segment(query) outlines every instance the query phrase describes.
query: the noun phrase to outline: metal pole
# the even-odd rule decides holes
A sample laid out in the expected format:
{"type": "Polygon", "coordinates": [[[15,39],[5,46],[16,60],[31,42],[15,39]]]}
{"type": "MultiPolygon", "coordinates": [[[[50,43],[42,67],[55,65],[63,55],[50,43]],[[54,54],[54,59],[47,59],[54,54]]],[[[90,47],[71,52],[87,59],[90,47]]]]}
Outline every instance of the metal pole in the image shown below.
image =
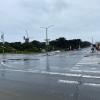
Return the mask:
{"type": "Polygon", "coordinates": [[[5,43],[4,38],[4,34],[3,32],[2,36],[3,48],[3,57],[5,52],[4,47],[5,49],[4,45],[5,43]]]}
{"type": "Polygon", "coordinates": [[[92,36],[92,46],[94,42],[94,41],[92,36]]]}
{"type": "Polygon", "coordinates": [[[79,41],[79,51],[81,48],[81,41],[79,41]]]}
{"type": "Polygon", "coordinates": [[[0,41],[1,39],[3,46],[2,45],[3,49],[3,52],[2,50],[3,55],[3,57],[5,52],[4,49],[5,48],[4,45],[5,43],[4,38],[4,34],[5,33],[1,32],[2,33],[0,41]]]}
{"type": "Polygon", "coordinates": [[[0,31],[2,33],[1,36],[0,40],[2,41],[2,49],[3,47],[2,54],[2,61],[5,62],[5,52],[4,48],[5,50],[4,44],[5,46],[4,34],[4,32],[0,31]]]}
{"type": "Polygon", "coordinates": [[[48,28],[46,28],[46,55],[48,55],[48,39],[47,41],[48,38],[47,36],[48,32],[47,34],[48,28]]]}
{"type": "Polygon", "coordinates": [[[92,41],[91,50],[93,54],[94,52],[94,40],[92,35],[92,41]]]}
{"type": "Polygon", "coordinates": [[[5,44],[4,37],[4,32],[0,32],[2,33],[0,41],[1,39],[2,43],[2,45],[3,51],[2,49],[3,58],[3,62],[4,60],[4,56],[5,52],[4,47],[5,49],[4,44],[5,44]]]}
{"type": "Polygon", "coordinates": [[[47,27],[39,27],[45,29],[46,31],[46,55],[48,55],[48,47],[49,43],[48,36],[48,29],[54,26],[52,25],[51,25],[47,27]]]}

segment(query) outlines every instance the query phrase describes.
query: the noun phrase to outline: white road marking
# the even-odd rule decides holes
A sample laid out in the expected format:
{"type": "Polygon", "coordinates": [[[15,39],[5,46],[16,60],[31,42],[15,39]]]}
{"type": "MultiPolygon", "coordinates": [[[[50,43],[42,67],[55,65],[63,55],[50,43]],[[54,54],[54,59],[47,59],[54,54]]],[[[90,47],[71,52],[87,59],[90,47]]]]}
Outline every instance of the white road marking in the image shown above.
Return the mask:
{"type": "Polygon", "coordinates": [[[100,63],[100,58],[98,58],[94,56],[95,57],[86,57],[88,58],[85,57],[79,62],[75,65],[77,66],[88,65],[99,65],[100,63]]]}
{"type": "MultiPolygon", "coordinates": [[[[76,74],[66,73],[52,72],[45,71],[37,70],[30,69],[24,70],[12,69],[17,67],[13,67],[8,65],[3,62],[1,62],[1,65],[8,67],[8,69],[0,69],[1,70],[13,71],[20,72],[25,72],[38,73],[42,74],[55,75],[65,76],[69,77],[73,76],[71,77],[77,77],[90,78],[94,78],[92,79],[96,78],[94,79],[100,79],[100,76],[86,75],[82,74],[84,75],[80,74],[76,74]],[[9,70],[9,68],[10,68],[10,69],[9,70]]],[[[80,72],[83,73],[81,72],[94,73],[100,73],[100,71],[95,71],[81,70],[75,70],[72,69],[68,71],[75,72],[80,72]]],[[[75,66],[74,68],[76,68],[75,66]]]]}
{"type": "Polygon", "coordinates": [[[1,65],[5,66],[9,68],[16,68],[18,67],[13,67],[8,65],[3,62],[1,62],[1,65]]]}
{"type": "Polygon", "coordinates": [[[98,66],[99,62],[79,62],[81,63],[77,63],[77,65],[96,65],[97,64],[98,66]]]}
{"type": "Polygon", "coordinates": [[[66,76],[79,77],[81,76],[81,74],[77,74],[65,73],[53,72],[41,71],[41,75],[42,74],[55,75],[66,76]]]}
{"type": "Polygon", "coordinates": [[[100,84],[92,83],[83,83],[83,85],[91,86],[96,87],[100,87],[100,84]]]}
{"type": "Polygon", "coordinates": [[[59,83],[65,83],[74,84],[78,84],[78,81],[74,81],[64,80],[58,80],[59,83]]]}
{"type": "Polygon", "coordinates": [[[27,70],[23,70],[9,69],[0,69],[0,70],[13,71],[11,72],[15,71],[13,72],[19,72],[30,73],[28,72],[32,73],[41,74],[53,75],[57,75],[69,77],[77,77],[88,78],[91,79],[89,78],[94,79],[100,79],[100,76],[95,76],[89,75],[75,74],[65,73],[51,72],[44,71],[36,70],[29,70],[31,69],[27,70]]]}
{"type": "Polygon", "coordinates": [[[96,73],[100,74],[100,71],[94,71],[90,70],[92,71],[88,70],[75,70],[71,69],[70,71],[75,72],[79,72],[83,73],[81,72],[86,73],[96,73]]]}
{"type": "Polygon", "coordinates": [[[100,76],[96,76],[86,75],[81,76],[84,78],[91,78],[94,79],[92,78],[96,79],[100,79],[100,76]]]}
{"type": "MultiPolygon", "coordinates": [[[[77,85],[81,82],[76,81],[64,80],[58,80],[58,83],[69,84],[77,84],[77,85]]],[[[92,83],[82,83],[81,85],[87,86],[100,87],[100,84],[92,83]]]]}

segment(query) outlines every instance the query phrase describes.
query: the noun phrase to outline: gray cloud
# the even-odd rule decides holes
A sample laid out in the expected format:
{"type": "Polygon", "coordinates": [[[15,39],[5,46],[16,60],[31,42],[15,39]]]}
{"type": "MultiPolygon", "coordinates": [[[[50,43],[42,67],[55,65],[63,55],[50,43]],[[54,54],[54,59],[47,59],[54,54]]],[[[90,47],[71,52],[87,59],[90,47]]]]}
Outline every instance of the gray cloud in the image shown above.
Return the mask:
{"type": "Polygon", "coordinates": [[[0,0],[0,30],[5,31],[8,36],[5,38],[9,41],[17,41],[22,40],[22,36],[24,35],[24,30],[27,29],[29,30],[29,34],[33,36],[35,40],[36,39],[41,40],[43,41],[45,37],[45,31],[39,28],[42,26],[54,25],[55,27],[49,30],[49,35],[50,39],[54,39],[60,36],[64,36],[69,39],[72,38],[76,38],[75,34],[77,33],[78,34],[77,37],[84,39],[82,40],[87,40],[88,38],[86,37],[91,37],[90,33],[94,33],[95,39],[100,40],[96,37],[100,36],[98,33],[100,33],[99,27],[100,25],[100,13],[99,15],[100,9],[100,1],[98,0],[0,0]],[[86,36],[83,36],[82,32],[83,33],[87,33],[86,36]],[[17,33],[17,35],[16,39],[12,38],[12,37],[16,36],[17,33]]]}
{"type": "Polygon", "coordinates": [[[50,1],[46,0],[41,0],[43,1],[37,0],[36,1],[30,0],[24,0],[21,2],[21,6],[22,6],[27,9],[31,11],[36,11],[34,12],[38,11],[36,12],[41,11],[45,12],[44,13],[48,12],[46,13],[59,12],[66,9],[67,8],[67,4],[65,0],[48,0],[50,1]]]}

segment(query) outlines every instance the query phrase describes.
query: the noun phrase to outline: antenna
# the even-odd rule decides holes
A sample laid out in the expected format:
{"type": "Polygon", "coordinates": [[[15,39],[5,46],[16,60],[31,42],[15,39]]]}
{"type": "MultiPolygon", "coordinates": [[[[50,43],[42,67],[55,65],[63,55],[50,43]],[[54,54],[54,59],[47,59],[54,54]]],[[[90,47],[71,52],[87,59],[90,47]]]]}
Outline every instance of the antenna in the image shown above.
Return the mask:
{"type": "Polygon", "coordinates": [[[25,43],[29,43],[28,31],[26,30],[25,29],[26,36],[23,36],[23,38],[25,42],[25,43]]]}
{"type": "Polygon", "coordinates": [[[23,40],[24,38],[25,43],[29,43],[31,37],[29,37],[28,32],[29,31],[25,30],[26,36],[23,36],[23,40]]]}

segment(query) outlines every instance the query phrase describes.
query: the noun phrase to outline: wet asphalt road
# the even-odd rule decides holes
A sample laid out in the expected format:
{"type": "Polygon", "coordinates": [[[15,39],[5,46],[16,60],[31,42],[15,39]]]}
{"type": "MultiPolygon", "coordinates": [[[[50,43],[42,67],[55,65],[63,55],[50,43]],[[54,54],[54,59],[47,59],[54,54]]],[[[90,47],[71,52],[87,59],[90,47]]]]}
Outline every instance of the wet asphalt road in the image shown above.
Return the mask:
{"type": "Polygon", "coordinates": [[[100,94],[99,96],[100,90],[100,55],[96,53],[95,54],[91,54],[88,49],[84,49],[84,50],[59,53],[55,55],[48,56],[48,57],[43,54],[31,55],[23,55],[7,54],[3,57],[1,54],[0,58],[0,100],[100,100],[100,94]]]}

